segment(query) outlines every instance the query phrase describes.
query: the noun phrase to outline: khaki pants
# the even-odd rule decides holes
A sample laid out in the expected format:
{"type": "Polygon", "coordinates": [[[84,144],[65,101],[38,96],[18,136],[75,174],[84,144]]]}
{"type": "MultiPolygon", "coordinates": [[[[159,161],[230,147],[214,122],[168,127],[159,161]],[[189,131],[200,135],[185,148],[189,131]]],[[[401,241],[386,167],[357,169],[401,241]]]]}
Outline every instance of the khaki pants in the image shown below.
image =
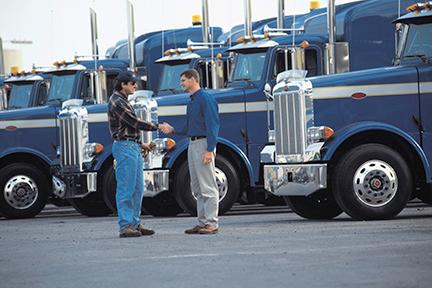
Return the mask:
{"type": "Polygon", "coordinates": [[[219,194],[216,181],[215,172],[215,161],[214,157],[210,164],[204,164],[202,160],[203,153],[207,151],[207,138],[189,141],[188,154],[188,163],[191,181],[191,189],[193,194],[197,199],[197,213],[199,225],[202,226],[209,224],[218,227],[218,216],[219,194]]]}

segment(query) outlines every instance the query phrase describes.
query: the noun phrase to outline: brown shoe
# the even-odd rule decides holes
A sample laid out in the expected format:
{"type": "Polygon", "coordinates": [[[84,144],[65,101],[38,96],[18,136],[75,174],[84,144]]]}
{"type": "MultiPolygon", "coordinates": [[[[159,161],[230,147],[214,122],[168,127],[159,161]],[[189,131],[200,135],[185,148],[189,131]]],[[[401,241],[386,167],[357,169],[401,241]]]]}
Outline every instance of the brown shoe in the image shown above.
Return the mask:
{"type": "Polygon", "coordinates": [[[198,230],[198,233],[201,234],[216,234],[218,232],[218,228],[215,226],[210,224],[206,224],[205,226],[198,230]]]}
{"type": "Polygon", "coordinates": [[[121,230],[120,231],[119,236],[120,238],[131,237],[140,237],[142,232],[138,231],[131,226],[129,226],[121,230]]]}
{"type": "Polygon", "coordinates": [[[136,229],[136,230],[140,232],[142,236],[149,236],[154,234],[156,232],[153,230],[144,228],[144,225],[143,224],[139,224],[136,229]]]}
{"type": "Polygon", "coordinates": [[[196,225],[196,226],[190,229],[185,230],[185,233],[188,234],[199,234],[199,230],[203,228],[203,226],[196,225]]]}

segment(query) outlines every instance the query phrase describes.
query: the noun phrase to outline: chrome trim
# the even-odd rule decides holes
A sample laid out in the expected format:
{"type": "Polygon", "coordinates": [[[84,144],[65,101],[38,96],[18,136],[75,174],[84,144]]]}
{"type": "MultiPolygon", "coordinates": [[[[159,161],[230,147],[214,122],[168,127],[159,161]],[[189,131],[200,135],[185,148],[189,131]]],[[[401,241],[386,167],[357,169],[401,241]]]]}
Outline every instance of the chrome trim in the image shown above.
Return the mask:
{"type": "Polygon", "coordinates": [[[354,175],[353,180],[352,178],[353,189],[357,198],[365,205],[373,208],[384,206],[393,200],[398,190],[398,179],[397,174],[391,165],[381,160],[374,159],[366,162],[359,166],[354,175]]]}
{"type": "Polygon", "coordinates": [[[21,210],[30,208],[38,199],[38,190],[37,183],[31,178],[26,175],[15,175],[9,179],[4,186],[3,196],[6,203],[15,209],[21,210]]]}
{"type": "Polygon", "coordinates": [[[52,180],[53,186],[53,194],[63,199],[78,198],[82,198],[93,192],[95,192],[97,188],[97,172],[88,172],[90,173],[85,173],[67,174],[61,175],[61,180],[59,177],[53,176],[52,180]]]}
{"type": "Polygon", "coordinates": [[[290,164],[286,165],[264,165],[264,183],[265,189],[275,195],[282,196],[307,196],[319,190],[327,187],[327,164],[290,164]]]}
{"type": "Polygon", "coordinates": [[[144,197],[153,197],[157,195],[161,192],[163,191],[167,191],[169,188],[169,170],[144,170],[144,187],[145,185],[144,197]]]}
{"type": "Polygon", "coordinates": [[[260,163],[274,163],[275,148],[274,144],[270,144],[272,145],[267,145],[261,150],[260,155],[260,163]]]}

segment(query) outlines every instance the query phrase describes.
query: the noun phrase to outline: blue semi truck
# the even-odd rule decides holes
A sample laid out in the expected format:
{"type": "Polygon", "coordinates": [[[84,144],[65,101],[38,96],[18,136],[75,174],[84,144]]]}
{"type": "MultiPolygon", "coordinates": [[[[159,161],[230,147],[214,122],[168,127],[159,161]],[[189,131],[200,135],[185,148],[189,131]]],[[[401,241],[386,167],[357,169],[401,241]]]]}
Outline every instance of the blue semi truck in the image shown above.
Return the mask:
{"type": "MultiPolygon", "coordinates": [[[[291,68],[306,67],[311,75],[321,75],[332,69],[329,63],[335,63],[334,72],[341,72],[385,65],[389,65],[394,51],[394,42],[376,40],[392,38],[394,34],[391,21],[399,14],[398,4],[393,1],[379,1],[371,0],[344,5],[336,9],[336,40],[343,43],[328,43],[328,37],[325,29],[326,15],[319,14],[305,20],[301,31],[287,31],[292,35],[280,35],[280,32],[266,29],[266,35],[253,35],[249,32],[239,43],[228,50],[234,54],[234,66],[227,88],[208,90],[218,102],[221,115],[221,128],[216,160],[218,185],[220,194],[220,213],[225,213],[245,190],[252,196],[254,190],[262,188],[263,183],[260,159],[260,152],[267,142],[267,103],[265,94],[266,84],[275,85],[278,73],[291,68]],[[336,58],[332,57],[330,46],[336,47],[336,58]]],[[[143,140],[155,140],[159,145],[155,152],[150,154],[146,162],[146,191],[144,205],[150,205],[147,210],[155,215],[172,215],[184,210],[192,214],[196,214],[195,201],[189,186],[186,154],[187,139],[178,137],[173,139],[178,143],[175,149],[170,149],[170,140],[158,137],[163,135],[145,134],[143,140]]],[[[59,163],[54,170],[54,179],[58,185],[55,193],[64,197],[91,196],[90,190],[79,191],[76,187],[92,186],[93,191],[101,193],[107,204],[113,201],[115,193],[115,179],[113,175],[108,128],[105,121],[105,129],[93,129],[92,120],[88,120],[90,142],[83,137],[80,141],[85,143],[104,144],[105,152],[89,160],[89,166],[82,161],[78,163],[79,170],[67,172],[70,163],[59,163]],[[89,176],[99,182],[90,181],[89,176]],[[98,185],[104,186],[97,190],[98,185]]],[[[143,118],[169,122],[174,125],[181,125],[185,119],[186,104],[190,96],[186,94],[160,96],[149,99],[140,96],[141,102],[136,100],[137,110],[143,111],[143,118]]],[[[94,117],[106,120],[106,107],[87,107],[87,112],[83,112],[78,103],[71,103],[65,106],[61,118],[64,122],[77,111],[81,111],[83,119],[94,117]]],[[[72,155],[82,154],[82,150],[73,150],[72,155]]]]}
{"type": "Polygon", "coordinates": [[[432,8],[430,1],[409,6],[409,13],[395,20],[397,49],[394,60],[394,65],[390,66],[328,76],[321,76],[303,79],[286,73],[279,76],[280,83],[273,90],[274,103],[275,145],[270,145],[263,150],[265,187],[270,192],[284,197],[293,211],[303,217],[311,219],[330,219],[344,212],[356,220],[388,219],[398,214],[410,199],[417,197],[430,204],[432,199],[431,185],[432,181],[431,164],[432,154],[431,135],[432,123],[430,113],[432,102],[432,8]]]}

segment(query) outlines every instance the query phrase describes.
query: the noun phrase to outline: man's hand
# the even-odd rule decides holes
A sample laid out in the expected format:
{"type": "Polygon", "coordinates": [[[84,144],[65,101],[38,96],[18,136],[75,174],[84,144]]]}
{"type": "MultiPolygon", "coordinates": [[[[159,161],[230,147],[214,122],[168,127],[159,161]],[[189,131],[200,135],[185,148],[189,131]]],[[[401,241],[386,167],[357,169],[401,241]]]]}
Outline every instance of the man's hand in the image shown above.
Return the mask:
{"type": "Polygon", "coordinates": [[[214,157],[214,153],[212,152],[206,151],[205,153],[204,151],[202,158],[203,164],[207,165],[211,163],[214,157]]]}
{"type": "Polygon", "coordinates": [[[165,134],[169,134],[173,133],[174,129],[171,125],[165,122],[161,124],[159,124],[158,128],[165,134]]]}
{"type": "Polygon", "coordinates": [[[142,143],[141,145],[142,151],[145,157],[155,146],[155,144],[151,142],[152,143],[142,143]]]}

